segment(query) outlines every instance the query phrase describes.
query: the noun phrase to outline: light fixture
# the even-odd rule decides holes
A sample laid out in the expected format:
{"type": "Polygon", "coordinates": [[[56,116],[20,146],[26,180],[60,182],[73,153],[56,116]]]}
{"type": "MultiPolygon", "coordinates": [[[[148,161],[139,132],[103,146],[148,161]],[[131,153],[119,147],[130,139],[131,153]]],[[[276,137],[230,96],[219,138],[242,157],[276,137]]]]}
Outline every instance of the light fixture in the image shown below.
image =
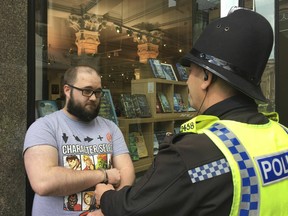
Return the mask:
{"type": "Polygon", "coordinates": [[[122,33],[122,28],[120,26],[116,26],[115,28],[117,33],[120,33],[118,34],[122,33]]]}
{"type": "Polygon", "coordinates": [[[139,40],[143,37],[142,36],[139,32],[137,35],[137,39],[139,40]]]}
{"type": "Polygon", "coordinates": [[[133,35],[133,31],[129,29],[127,29],[126,32],[129,37],[133,35]]]}

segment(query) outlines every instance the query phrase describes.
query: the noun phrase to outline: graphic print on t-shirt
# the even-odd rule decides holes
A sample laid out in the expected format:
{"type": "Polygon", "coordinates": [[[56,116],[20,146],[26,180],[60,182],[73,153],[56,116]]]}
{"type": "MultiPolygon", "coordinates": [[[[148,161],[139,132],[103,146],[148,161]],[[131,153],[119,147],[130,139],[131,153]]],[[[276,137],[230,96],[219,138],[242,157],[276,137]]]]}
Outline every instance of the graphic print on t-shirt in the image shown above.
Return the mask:
{"type": "MultiPolygon", "coordinates": [[[[82,140],[82,138],[76,135],[70,136],[64,133],[63,133],[62,137],[63,141],[62,149],[61,149],[63,156],[63,163],[64,167],[69,169],[86,171],[87,170],[95,170],[100,168],[105,169],[110,169],[112,164],[112,157],[113,147],[111,141],[112,141],[112,137],[110,133],[108,133],[104,136],[99,135],[95,135],[95,137],[90,137],[86,136],[82,140]]],[[[63,209],[69,211],[88,211],[96,209],[96,204],[94,194],[94,187],[93,187],[86,190],[76,194],[72,194],[64,197],[63,204],[63,209]]]]}

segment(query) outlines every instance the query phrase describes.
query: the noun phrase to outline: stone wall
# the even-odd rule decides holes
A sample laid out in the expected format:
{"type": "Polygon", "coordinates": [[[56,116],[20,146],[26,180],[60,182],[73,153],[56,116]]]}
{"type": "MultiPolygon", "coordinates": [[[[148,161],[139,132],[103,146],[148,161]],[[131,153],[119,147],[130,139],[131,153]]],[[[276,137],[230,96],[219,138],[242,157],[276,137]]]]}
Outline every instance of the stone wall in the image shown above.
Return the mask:
{"type": "Polygon", "coordinates": [[[27,1],[19,0],[2,0],[0,10],[0,24],[1,28],[0,35],[0,42],[1,46],[0,51],[0,135],[0,161],[1,165],[0,172],[0,215],[25,215],[26,186],[25,177],[25,173],[23,164],[22,151],[23,142],[26,129],[27,101],[27,5],[27,1]]]}

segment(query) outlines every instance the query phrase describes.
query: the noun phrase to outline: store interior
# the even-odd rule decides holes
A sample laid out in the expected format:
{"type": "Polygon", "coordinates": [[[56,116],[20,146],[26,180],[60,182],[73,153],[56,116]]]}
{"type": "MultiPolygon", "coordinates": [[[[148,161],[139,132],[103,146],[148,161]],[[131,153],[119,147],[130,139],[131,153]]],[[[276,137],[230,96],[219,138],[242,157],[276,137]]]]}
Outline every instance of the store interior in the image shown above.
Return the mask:
{"type": "MultiPolygon", "coordinates": [[[[36,10],[36,17],[38,21],[36,25],[36,44],[37,60],[36,83],[36,99],[45,99],[54,100],[62,96],[61,87],[61,79],[65,70],[72,65],[83,63],[92,65],[97,68],[101,75],[103,88],[109,89],[116,99],[120,93],[131,92],[131,80],[135,79],[135,72],[139,73],[139,69],[147,64],[147,58],[155,58],[164,63],[171,64],[177,74],[175,65],[181,56],[190,50],[195,39],[208,22],[220,16],[219,0],[203,0],[199,1],[183,0],[146,0],[142,1],[128,0],[111,0],[107,1],[83,0],[49,0],[47,6],[47,13],[43,15],[43,9],[36,10]]],[[[140,78],[151,77],[144,71],[140,71],[140,78]]]]}

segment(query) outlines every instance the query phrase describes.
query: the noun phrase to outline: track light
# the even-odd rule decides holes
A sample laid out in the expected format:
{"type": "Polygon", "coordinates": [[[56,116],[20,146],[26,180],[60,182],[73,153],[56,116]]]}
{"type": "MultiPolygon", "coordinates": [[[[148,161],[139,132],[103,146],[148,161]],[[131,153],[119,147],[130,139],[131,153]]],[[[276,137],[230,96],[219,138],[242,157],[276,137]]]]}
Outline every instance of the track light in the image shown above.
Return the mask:
{"type": "Polygon", "coordinates": [[[116,26],[115,28],[117,33],[122,33],[122,28],[120,26],[116,26]]]}
{"type": "Polygon", "coordinates": [[[133,31],[129,29],[127,29],[126,32],[129,37],[133,35],[133,31]]]}

